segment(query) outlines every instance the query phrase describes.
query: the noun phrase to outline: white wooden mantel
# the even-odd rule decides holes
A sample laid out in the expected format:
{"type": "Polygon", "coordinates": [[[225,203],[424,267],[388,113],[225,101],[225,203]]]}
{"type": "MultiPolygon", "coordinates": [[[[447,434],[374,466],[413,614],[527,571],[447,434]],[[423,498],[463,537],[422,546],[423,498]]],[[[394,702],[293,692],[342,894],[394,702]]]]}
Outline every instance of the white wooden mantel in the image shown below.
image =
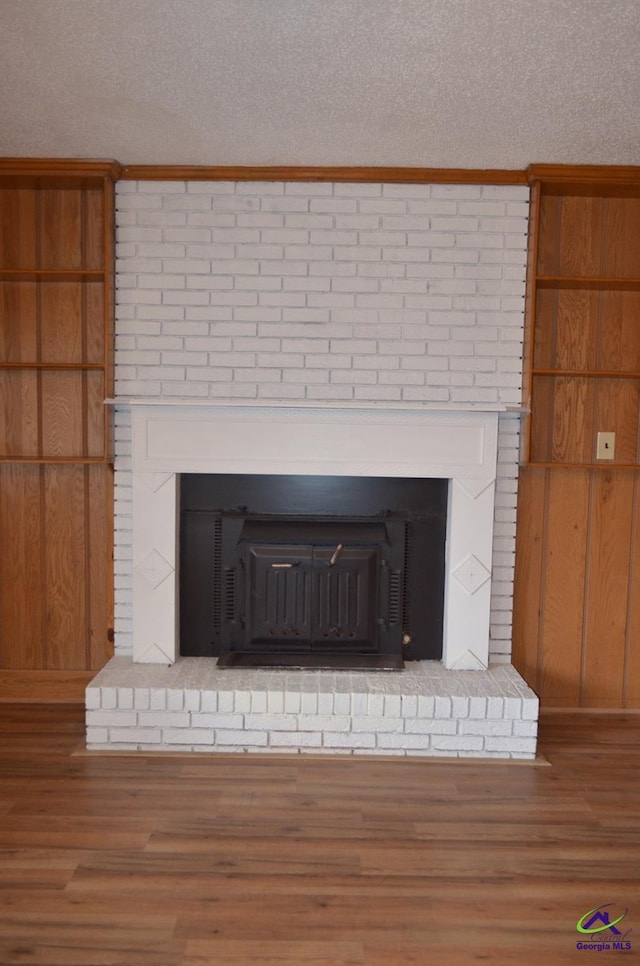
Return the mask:
{"type": "Polygon", "coordinates": [[[449,408],[351,408],[221,403],[175,403],[162,400],[117,400],[118,407],[131,408],[133,437],[133,658],[136,663],[172,664],[178,657],[178,479],[180,473],[362,476],[373,477],[437,478],[450,479],[447,528],[443,662],[447,669],[485,669],[488,665],[492,554],[497,449],[498,411],[462,411],[449,408]]]}

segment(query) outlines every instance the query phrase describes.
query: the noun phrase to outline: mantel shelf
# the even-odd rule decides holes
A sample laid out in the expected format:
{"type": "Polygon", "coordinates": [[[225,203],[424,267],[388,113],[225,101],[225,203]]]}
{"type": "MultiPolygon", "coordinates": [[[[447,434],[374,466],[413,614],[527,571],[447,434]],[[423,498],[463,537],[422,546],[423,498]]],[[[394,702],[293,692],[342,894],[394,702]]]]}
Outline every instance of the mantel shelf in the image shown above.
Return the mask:
{"type": "Polygon", "coordinates": [[[397,403],[386,401],[382,403],[355,403],[349,400],[337,401],[319,401],[289,400],[284,401],[255,399],[249,400],[221,399],[169,398],[157,397],[147,398],[143,397],[129,398],[106,398],[103,403],[108,406],[120,406],[128,408],[147,407],[210,409],[262,409],[311,410],[374,411],[382,413],[386,411],[411,412],[445,412],[461,414],[468,413],[505,413],[519,415],[530,411],[527,407],[490,403],[463,404],[457,403],[397,403]]]}

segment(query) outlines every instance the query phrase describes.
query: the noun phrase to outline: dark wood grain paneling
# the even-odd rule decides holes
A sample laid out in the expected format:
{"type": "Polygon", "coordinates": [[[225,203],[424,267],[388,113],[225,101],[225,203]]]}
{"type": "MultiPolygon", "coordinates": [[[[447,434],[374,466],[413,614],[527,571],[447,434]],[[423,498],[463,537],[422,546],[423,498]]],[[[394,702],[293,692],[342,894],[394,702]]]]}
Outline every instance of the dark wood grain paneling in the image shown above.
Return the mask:
{"type": "Polygon", "coordinates": [[[79,364],[86,361],[83,357],[83,282],[47,280],[39,282],[40,297],[41,361],[45,363],[74,363],[79,364]]]}
{"type": "Polygon", "coordinates": [[[515,595],[513,621],[513,647],[512,658],[514,665],[532,687],[538,688],[540,626],[542,606],[542,586],[545,555],[545,517],[544,513],[547,471],[539,468],[526,467],[521,470],[518,491],[517,540],[515,564],[515,595]]]}
{"type": "Polygon", "coordinates": [[[633,465],[638,463],[638,423],[640,404],[640,378],[626,378],[535,375],[533,381],[532,405],[534,412],[531,440],[531,459],[536,462],[566,464],[593,464],[597,462],[597,432],[612,432],[616,433],[615,450],[615,462],[620,465],[626,464],[633,465]]]}
{"type": "Polygon", "coordinates": [[[591,457],[594,425],[595,383],[587,378],[558,376],[554,378],[553,419],[553,431],[551,451],[551,459],[560,462],[589,462],[591,457]]]}
{"type": "Polygon", "coordinates": [[[42,427],[42,453],[48,459],[57,457],[70,458],[81,458],[84,454],[83,411],[83,375],[78,371],[47,371],[42,372],[42,398],[43,404],[42,427]]]}
{"type": "Polygon", "coordinates": [[[25,189],[16,189],[7,191],[0,191],[0,268],[32,268],[36,266],[38,252],[36,222],[37,199],[35,191],[25,189]]]}
{"type": "Polygon", "coordinates": [[[99,457],[103,455],[105,447],[104,433],[105,429],[104,380],[102,372],[90,371],[85,374],[84,379],[83,395],[85,403],[86,440],[83,447],[84,454],[90,457],[99,457]]]}
{"type": "Polygon", "coordinates": [[[78,189],[61,190],[57,189],[43,189],[38,192],[39,214],[39,267],[46,269],[79,269],[83,267],[82,230],[82,192],[78,189]]]}
{"type": "Polygon", "coordinates": [[[548,483],[545,495],[545,552],[542,585],[543,599],[541,621],[541,645],[539,649],[539,686],[547,705],[573,706],[579,703],[583,630],[584,591],[587,562],[589,503],[589,471],[560,470],[546,470],[548,483]]]}
{"type": "Polygon", "coordinates": [[[86,576],[88,592],[88,612],[87,667],[97,669],[103,667],[112,654],[113,646],[108,639],[108,629],[113,626],[113,582],[112,569],[113,527],[113,479],[111,466],[103,465],[86,466],[86,538],[88,557],[88,570],[86,576]]]}
{"type": "Polygon", "coordinates": [[[535,305],[535,316],[537,323],[533,330],[533,349],[532,368],[545,369],[555,368],[557,355],[556,344],[556,329],[558,292],[556,288],[541,288],[536,292],[535,305]]]}
{"type": "Polygon", "coordinates": [[[508,169],[463,169],[457,168],[377,167],[280,166],[215,166],[193,165],[140,165],[126,165],[117,176],[123,179],[133,180],[224,181],[306,181],[366,183],[370,182],[407,183],[498,184],[527,184],[527,174],[523,171],[508,169]]]}
{"type": "Polygon", "coordinates": [[[550,460],[553,449],[555,381],[553,377],[543,376],[535,376],[532,381],[531,405],[532,413],[530,431],[530,459],[534,461],[546,461],[550,460]]]}
{"type": "Polygon", "coordinates": [[[533,421],[531,457],[534,461],[564,464],[594,464],[597,460],[597,432],[612,432],[616,433],[615,462],[620,465],[638,463],[638,416],[640,401],[640,379],[618,379],[607,377],[594,378],[571,376],[535,376],[533,386],[534,390],[532,400],[536,415],[533,421]]]}
{"type": "Polygon", "coordinates": [[[597,364],[599,295],[595,290],[575,288],[541,288],[537,297],[537,320],[535,339],[534,368],[584,370],[595,369],[597,364]]]}
{"type": "Polygon", "coordinates": [[[8,370],[0,370],[0,457],[37,457],[39,453],[38,375],[35,371],[8,370]]]}
{"type": "Polygon", "coordinates": [[[640,200],[637,186],[617,196],[605,196],[603,214],[602,267],[601,273],[606,276],[639,278],[640,272],[640,200]]]}
{"type": "Polygon", "coordinates": [[[98,187],[104,183],[118,180],[122,172],[121,164],[114,160],[66,158],[16,157],[2,157],[0,161],[0,187],[14,188],[18,185],[23,185],[33,190],[44,184],[57,186],[64,189],[74,185],[85,187],[98,187]]]}
{"type": "MultiPolygon", "coordinates": [[[[607,371],[618,370],[622,372],[640,372],[640,326],[637,322],[640,318],[640,291],[629,291],[617,289],[605,289],[599,293],[600,324],[597,343],[598,351],[594,368],[607,371]]],[[[637,270],[640,274],[640,259],[637,270]]]]}
{"type": "Polygon", "coordinates": [[[112,488],[110,467],[104,464],[83,467],[70,465],[53,466],[18,465],[8,463],[0,465],[0,541],[4,551],[0,557],[0,667],[15,669],[97,669],[105,664],[113,648],[107,638],[107,628],[112,625],[111,555],[112,488]]]}
{"type": "Polygon", "coordinates": [[[42,469],[36,465],[0,464],[0,668],[40,668],[44,666],[46,648],[42,590],[45,581],[42,565],[42,527],[41,485],[42,469]]]}
{"type": "Polygon", "coordinates": [[[46,666],[56,670],[86,668],[87,613],[86,608],[86,584],[88,564],[86,547],[85,492],[85,467],[70,465],[50,465],[44,467],[44,507],[45,577],[44,596],[46,609],[47,637],[46,666]]]}
{"type": "Polygon", "coordinates": [[[636,642],[640,637],[640,609],[636,562],[640,528],[638,521],[638,473],[622,467],[639,462],[640,373],[640,204],[640,186],[628,170],[609,183],[592,178],[572,185],[562,171],[554,171],[558,179],[538,185],[540,202],[535,313],[526,318],[534,348],[530,459],[548,465],[547,469],[522,468],[520,484],[514,616],[514,663],[540,695],[543,707],[640,707],[640,659],[636,642]],[[615,463],[595,468],[597,432],[616,432],[615,463]],[[539,540],[545,549],[538,567],[527,562],[532,540],[539,560],[539,540]],[[534,472],[546,474],[543,487],[534,472]]]}
{"type": "Polygon", "coordinates": [[[562,200],[559,195],[540,191],[538,204],[539,232],[537,241],[538,247],[537,260],[534,260],[538,275],[560,275],[560,249],[559,244],[562,200]]]}
{"type": "Polygon", "coordinates": [[[637,589],[640,560],[640,472],[620,469],[602,470],[522,468],[520,475],[514,611],[514,665],[538,693],[543,707],[640,708],[640,596],[637,589]]]}
{"type": "Polygon", "coordinates": [[[95,364],[105,364],[106,347],[105,343],[104,290],[105,286],[101,283],[95,282],[85,282],[83,286],[83,294],[84,298],[83,309],[85,349],[84,362],[95,364]]]}
{"type": "Polygon", "coordinates": [[[31,362],[37,360],[37,298],[36,283],[28,281],[0,281],[0,363],[10,363],[31,362]]]}
{"type": "Polygon", "coordinates": [[[112,650],[106,632],[112,624],[111,559],[111,469],[103,463],[83,465],[85,459],[105,460],[105,380],[111,380],[111,348],[105,337],[111,338],[113,271],[113,177],[117,168],[110,164],[51,163],[28,159],[15,171],[0,159],[0,273],[0,355],[0,363],[21,368],[0,368],[0,455],[7,460],[38,460],[42,465],[0,464],[0,538],[3,551],[0,572],[0,666],[15,674],[67,675],[104,665],[112,650]],[[6,270],[24,270],[24,276],[8,275],[6,270]]]}
{"type": "Polygon", "coordinates": [[[530,459],[541,464],[592,465],[597,463],[597,432],[616,433],[616,465],[638,465],[638,419],[640,379],[640,327],[637,323],[640,300],[640,186],[621,183],[596,185],[588,181],[574,185],[555,183],[539,185],[539,225],[535,317],[528,316],[534,346],[530,459]],[[625,379],[614,378],[619,372],[625,379]]]}
{"type": "MultiPolygon", "coordinates": [[[[115,282],[115,227],[114,223],[115,201],[115,185],[109,180],[105,180],[103,186],[103,224],[104,246],[104,262],[105,274],[103,288],[103,356],[105,383],[105,396],[111,399],[114,395],[114,350],[115,282]]],[[[110,416],[105,409],[105,427],[110,416]]],[[[110,433],[105,431],[105,437],[110,440],[110,433]]],[[[110,454],[108,446],[105,450],[105,456],[110,454]]],[[[92,346],[90,337],[87,345],[92,346]]]]}
{"type": "Polygon", "coordinates": [[[603,200],[599,197],[567,196],[562,198],[560,221],[559,254],[558,268],[560,275],[575,276],[595,276],[601,274],[601,239],[603,212],[603,200]]]}
{"type": "Polygon", "coordinates": [[[583,658],[583,683],[582,704],[586,707],[622,707],[624,684],[624,664],[627,622],[633,497],[633,473],[617,470],[608,472],[593,471],[591,483],[591,520],[589,554],[589,571],[586,589],[586,621],[583,658]]]}
{"type": "MultiPolygon", "coordinates": [[[[594,427],[594,437],[600,432],[615,432],[615,462],[619,464],[634,464],[638,462],[638,432],[640,405],[640,380],[618,379],[599,379],[596,388],[594,427]]],[[[592,462],[596,460],[596,437],[592,443],[592,462]]]]}
{"type": "Polygon", "coordinates": [[[82,211],[83,220],[82,229],[82,251],[83,267],[87,269],[101,270],[105,267],[104,197],[102,186],[91,189],[86,189],[83,193],[82,202],[83,206],[82,211]]]}
{"type": "Polygon", "coordinates": [[[640,181],[640,166],[610,165],[590,165],[548,164],[532,163],[526,169],[528,181],[533,184],[544,184],[546,188],[553,186],[559,191],[565,190],[570,193],[578,185],[588,190],[595,190],[602,192],[604,187],[617,190],[628,187],[635,192],[640,181]]]}
{"type": "Polygon", "coordinates": [[[628,578],[628,617],[624,663],[623,708],[640,708],[640,702],[640,473],[634,473],[633,507],[631,539],[631,555],[628,578]]]}

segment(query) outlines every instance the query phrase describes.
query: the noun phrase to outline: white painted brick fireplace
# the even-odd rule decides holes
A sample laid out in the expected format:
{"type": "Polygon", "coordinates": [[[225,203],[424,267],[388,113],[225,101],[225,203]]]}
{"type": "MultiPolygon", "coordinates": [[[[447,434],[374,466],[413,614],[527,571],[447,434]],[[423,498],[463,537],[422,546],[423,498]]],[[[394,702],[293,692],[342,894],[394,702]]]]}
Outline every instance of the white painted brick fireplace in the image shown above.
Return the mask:
{"type": "Polygon", "coordinates": [[[123,182],[118,185],[116,384],[116,655],[87,690],[87,737],[89,748],[293,751],[530,757],[534,756],[538,701],[509,664],[519,435],[528,190],[519,186],[216,182],[123,182]],[[178,658],[176,640],[176,489],[181,471],[447,477],[449,481],[444,662],[414,662],[405,672],[220,671],[210,659],[178,658]],[[374,458],[366,439],[382,441],[374,458]]]}

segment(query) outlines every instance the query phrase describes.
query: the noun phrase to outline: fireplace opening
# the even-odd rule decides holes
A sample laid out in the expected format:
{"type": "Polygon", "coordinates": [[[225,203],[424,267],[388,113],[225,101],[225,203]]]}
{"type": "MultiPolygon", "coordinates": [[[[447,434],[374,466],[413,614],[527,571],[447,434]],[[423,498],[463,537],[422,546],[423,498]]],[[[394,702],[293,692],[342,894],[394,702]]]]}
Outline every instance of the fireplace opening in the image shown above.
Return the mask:
{"type": "Polygon", "coordinates": [[[351,477],[182,474],[180,478],[180,652],[184,655],[217,657],[220,667],[302,667],[401,670],[405,660],[441,659],[448,480],[351,477]]]}

